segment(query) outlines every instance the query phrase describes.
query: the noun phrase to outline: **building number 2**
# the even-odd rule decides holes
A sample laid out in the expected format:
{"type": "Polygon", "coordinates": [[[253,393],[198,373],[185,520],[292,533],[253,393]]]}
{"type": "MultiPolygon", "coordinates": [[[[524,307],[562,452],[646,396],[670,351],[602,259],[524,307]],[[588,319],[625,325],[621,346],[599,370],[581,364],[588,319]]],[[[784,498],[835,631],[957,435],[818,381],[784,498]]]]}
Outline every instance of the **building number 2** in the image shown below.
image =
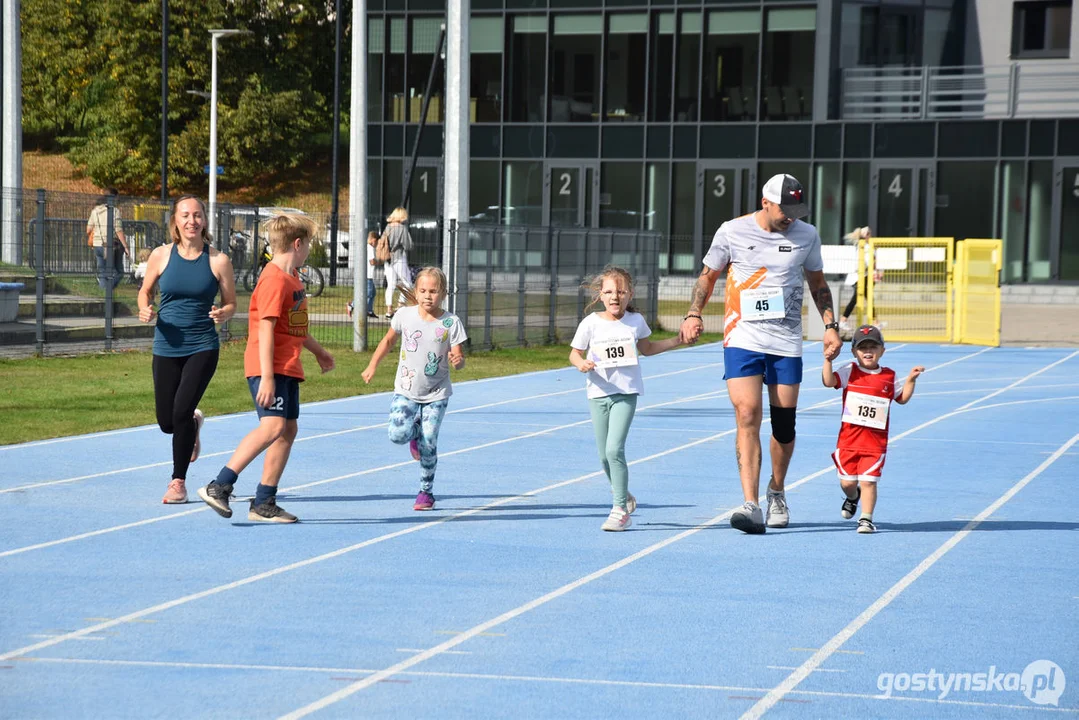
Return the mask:
{"type": "Polygon", "coordinates": [[[897,173],[893,178],[888,188],[887,192],[897,198],[899,198],[902,194],[903,190],[901,182],[901,175],[897,173]]]}
{"type": "Polygon", "coordinates": [[[559,195],[570,195],[572,178],[571,174],[564,172],[559,177],[562,184],[559,190],[559,195]]]}
{"type": "Polygon", "coordinates": [[[716,174],[713,179],[715,186],[712,191],[713,195],[718,198],[725,196],[726,191],[725,182],[726,176],[723,174],[716,174]]]}

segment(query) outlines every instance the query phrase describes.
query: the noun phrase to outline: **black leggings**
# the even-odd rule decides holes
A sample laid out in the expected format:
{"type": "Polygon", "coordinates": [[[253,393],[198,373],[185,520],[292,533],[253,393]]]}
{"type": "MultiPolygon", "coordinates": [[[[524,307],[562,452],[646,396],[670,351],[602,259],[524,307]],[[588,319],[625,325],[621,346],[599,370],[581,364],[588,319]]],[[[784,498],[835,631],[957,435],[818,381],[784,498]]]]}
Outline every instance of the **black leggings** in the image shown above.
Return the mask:
{"type": "Polygon", "coordinates": [[[152,364],[157,422],[164,433],[173,435],[172,445],[173,455],[173,478],[185,479],[195,441],[197,427],[193,414],[216,370],[220,350],[214,349],[183,357],[167,357],[154,355],[152,364]]]}
{"type": "Polygon", "coordinates": [[[849,318],[855,308],[858,296],[858,288],[855,284],[851,298],[843,312],[842,317],[849,318]]]}

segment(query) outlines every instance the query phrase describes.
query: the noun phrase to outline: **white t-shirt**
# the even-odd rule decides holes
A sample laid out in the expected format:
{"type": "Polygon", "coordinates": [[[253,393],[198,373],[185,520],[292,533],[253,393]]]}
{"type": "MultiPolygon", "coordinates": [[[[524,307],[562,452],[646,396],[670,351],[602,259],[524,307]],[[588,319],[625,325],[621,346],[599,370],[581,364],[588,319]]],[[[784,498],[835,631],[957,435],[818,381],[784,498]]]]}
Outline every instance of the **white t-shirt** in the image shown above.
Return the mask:
{"type": "Polygon", "coordinates": [[[788,357],[800,357],[802,353],[802,315],[804,270],[823,271],[820,237],[814,226],[796,219],[785,233],[769,232],[761,228],[753,213],[723,223],[717,231],[703,261],[712,270],[727,268],[724,327],[724,346],[788,357]]]}
{"type": "Polygon", "coordinates": [[[395,392],[422,404],[449,398],[453,393],[450,379],[448,353],[451,347],[461,344],[467,340],[467,334],[459,318],[446,311],[437,319],[429,321],[421,320],[417,306],[406,306],[395,312],[390,325],[401,337],[401,347],[397,375],[395,381],[395,392]]]}
{"type": "MultiPolygon", "coordinates": [[[[627,311],[620,320],[606,320],[598,313],[591,314],[582,320],[571,342],[572,347],[582,352],[586,358],[598,363],[603,362],[608,347],[617,350],[621,347],[627,352],[630,343],[635,356],[637,341],[650,336],[651,332],[642,314],[627,311]]],[[[588,399],[604,397],[615,394],[643,394],[643,381],[640,366],[639,362],[615,367],[597,367],[586,374],[586,390],[588,399]]]]}

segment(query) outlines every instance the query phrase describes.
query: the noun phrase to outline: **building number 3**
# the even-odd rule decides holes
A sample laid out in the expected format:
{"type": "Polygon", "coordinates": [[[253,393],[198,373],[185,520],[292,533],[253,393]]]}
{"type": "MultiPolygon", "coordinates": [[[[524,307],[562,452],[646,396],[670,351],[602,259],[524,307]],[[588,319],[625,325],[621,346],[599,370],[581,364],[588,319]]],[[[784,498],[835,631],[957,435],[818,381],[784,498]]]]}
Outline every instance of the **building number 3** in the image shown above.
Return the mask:
{"type": "Polygon", "coordinates": [[[725,184],[726,176],[723,174],[716,174],[713,179],[715,186],[712,191],[712,193],[715,197],[720,198],[726,194],[726,189],[725,184]]]}
{"type": "Polygon", "coordinates": [[[1074,179],[1073,194],[1075,197],[1079,198],[1079,172],[1077,172],[1074,179]]]}

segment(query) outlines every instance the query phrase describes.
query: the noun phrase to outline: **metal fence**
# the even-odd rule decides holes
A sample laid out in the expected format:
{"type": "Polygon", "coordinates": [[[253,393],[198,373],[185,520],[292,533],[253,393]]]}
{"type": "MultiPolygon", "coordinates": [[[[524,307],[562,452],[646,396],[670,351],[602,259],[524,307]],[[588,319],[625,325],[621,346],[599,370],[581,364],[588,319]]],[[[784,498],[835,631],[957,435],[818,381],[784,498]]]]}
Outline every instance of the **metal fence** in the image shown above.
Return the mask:
{"type": "Polygon", "coordinates": [[[842,118],[848,120],[979,118],[1054,117],[1079,116],[1079,64],[1054,65],[1018,63],[994,66],[848,68],[843,70],[842,89],[842,118]]]}
{"type": "MultiPolygon", "coordinates": [[[[122,255],[114,235],[100,251],[87,245],[87,218],[102,196],[46,191],[1,191],[0,200],[0,288],[21,282],[22,291],[0,290],[0,308],[5,308],[4,296],[18,295],[11,318],[0,315],[0,356],[55,355],[151,347],[154,328],[138,320],[136,269],[141,255],[168,240],[168,207],[155,200],[123,196],[107,198],[110,225],[123,231],[132,253],[122,255]]],[[[429,264],[447,268],[451,284],[450,308],[463,317],[473,348],[568,342],[589,301],[581,285],[585,279],[610,263],[625,267],[636,278],[636,305],[655,327],[659,314],[661,236],[648,232],[478,225],[445,226],[440,218],[412,217],[409,226],[414,245],[408,259],[414,270],[429,264]]],[[[377,287],[373,303],[374,318],[368,318],[364,308],[349,309],[354,293],[355,262],[366,262],[366,237],[352,240],[350,219],[342,214],[336,244],[328,238],[329,213],[309,213],[326,232],[309,260],[322,282],[308,300],[311,331],[323,344],[355,348],[359,334],[365,332],[368,346],[373,347],[386,332],[384,287],[377,287]]],[[[237,290],[237,314],[219,329],[224,340],[245,339],[248,329],[246,314],[265,242],[264,222],[283,209],[219,203],[214,244],[232,258],[237,290]]],[[[366,227],[381,230],[383,218],[369,218],[366,227]]],[[[690,297],[679,289],[679,306],[690,297]]]]}

